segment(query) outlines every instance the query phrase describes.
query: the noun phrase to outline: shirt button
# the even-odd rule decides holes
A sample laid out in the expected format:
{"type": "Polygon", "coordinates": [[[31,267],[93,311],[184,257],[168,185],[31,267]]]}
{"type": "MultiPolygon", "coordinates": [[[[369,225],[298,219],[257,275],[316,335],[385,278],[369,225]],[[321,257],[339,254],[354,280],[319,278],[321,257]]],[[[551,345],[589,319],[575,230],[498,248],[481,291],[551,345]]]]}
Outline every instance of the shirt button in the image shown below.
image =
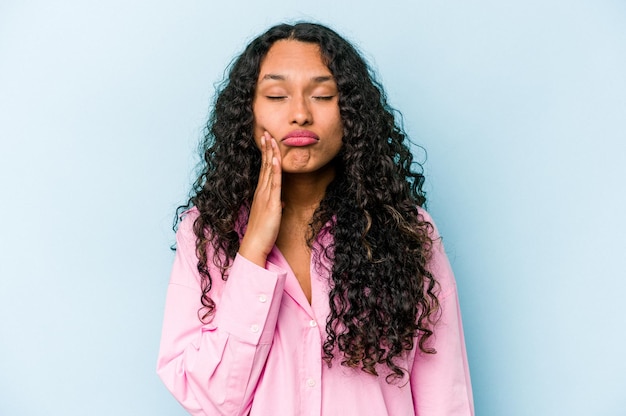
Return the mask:
{"type": "Polygon", "coordinates": [[[259,325],[255,324],[253,324],[250,329],[252,331],[250,332],[257,333],[259,330],[259,325]]]}
{"type": "Polygon", "coordinates": [[[306,383],[308,387],[314,387],[316,383],[314,379],[312,378],[308,378],[310,379],[307,379],[306,383]]]}
{"type": "Polygon", "coordinates": [[[311,328],[312,327],[316,327],[317,325],[316,321],[314,320],[310,320],[309,324],[311,328]]]}
{"type": "Polygon", "coordinates": [[[268,300],[267,299],[266,295],[263,294],[258,297],[259,302],[264,303],[268,300]]]}

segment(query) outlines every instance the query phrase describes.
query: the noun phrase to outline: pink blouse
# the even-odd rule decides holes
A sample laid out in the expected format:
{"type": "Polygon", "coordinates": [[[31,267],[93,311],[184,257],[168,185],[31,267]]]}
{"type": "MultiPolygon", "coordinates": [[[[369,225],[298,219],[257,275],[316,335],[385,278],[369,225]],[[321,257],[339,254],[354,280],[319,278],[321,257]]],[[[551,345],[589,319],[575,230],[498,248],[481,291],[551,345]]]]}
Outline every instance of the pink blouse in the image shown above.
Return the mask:
{"type": "MultiPolygon", "coordinates": [[[[177,233],[177,249],[167,296],[157,372],[167,387],[188,412],[194,415],[259,415],[264,416],[329,415],[348,416],[473,415],[473,401],[455,280],[439,238],[429,268],[441,285],[440,300],[443,315],[435,329],[434,346],[437,354],[423,354],[417,346],[404,357],[401,366],[409,371],[402,381],[387,384],[383,366],[378,377],[334,363],[330,369],[322,360],[322,345],[326,337],[324,326],[329,311],[328,276],[319,272],[324,269],[311,265],[312,304],[308,302],[290,266],[275,246],[268,258],[266,268],[261,268],[239,255],[234,259],[227,282],[214,277],[211,297],[216,303],[215,315],[211,323],[203,324],[198,319],[201,292],[192,224],[199,213],[193,208],[184,218],[177,233]]],[[[327,233],[315,242],[314,250],[328,243],[331,237],[327,233]]],[[[433,221],[425,211],[421,211],[427,221],[433,221]]]]}

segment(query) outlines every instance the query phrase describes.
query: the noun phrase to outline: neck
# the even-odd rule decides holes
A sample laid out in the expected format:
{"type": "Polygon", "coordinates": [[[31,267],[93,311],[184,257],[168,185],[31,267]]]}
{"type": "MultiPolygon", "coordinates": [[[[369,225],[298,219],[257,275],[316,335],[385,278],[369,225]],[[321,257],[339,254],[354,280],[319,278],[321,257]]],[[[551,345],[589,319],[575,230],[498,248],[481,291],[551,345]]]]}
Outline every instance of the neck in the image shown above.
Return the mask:
{"type": "Polygon", "coordinates": [[[297,218],[308,223],[311,219],[315,210],[317,209],[326,192],[326,188],[335,177],[335,170],[334,166],[329,165],[323,169],[312,173],[284,173],[282,183],[282,197],[284,204],[283,214],[295,218],[297,218]]]}

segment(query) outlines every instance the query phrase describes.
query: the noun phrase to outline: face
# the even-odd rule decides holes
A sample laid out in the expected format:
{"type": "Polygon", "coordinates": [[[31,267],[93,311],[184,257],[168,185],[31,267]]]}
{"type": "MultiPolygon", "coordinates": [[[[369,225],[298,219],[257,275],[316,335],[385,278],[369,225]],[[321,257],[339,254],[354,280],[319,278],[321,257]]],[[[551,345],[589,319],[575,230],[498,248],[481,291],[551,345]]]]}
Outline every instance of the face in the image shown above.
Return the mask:
{"type": "Polygon", "coordinates": [[[342,146],[343,129],[338,104],[338,92],[336,83],[330,71],[324,63],[318,45],[291,40],[282,40],[276,42],[270,49],[261,64],[253,105],[254,121],[254,136],[259,147],[262,134],[266,131],[277,141],[282,159],[282,170],[286,173],[311,173],[327,167],[332,160],[339,152],[342,146]]]}

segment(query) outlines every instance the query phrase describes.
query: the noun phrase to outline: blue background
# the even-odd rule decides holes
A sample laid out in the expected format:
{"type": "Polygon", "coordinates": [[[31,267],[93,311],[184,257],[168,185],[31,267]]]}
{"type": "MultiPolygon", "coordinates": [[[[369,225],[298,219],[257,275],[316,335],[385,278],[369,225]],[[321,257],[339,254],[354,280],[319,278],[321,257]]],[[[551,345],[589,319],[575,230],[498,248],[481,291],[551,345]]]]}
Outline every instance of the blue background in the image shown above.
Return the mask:
{"type": "Polygon", "coordinates": [[[310,18],[333,26],[362,49],[386,86],[391,104],[403,112],[407,131],[429,152],[426,166],[429,207],[443,235],[458,281],[478,415],[626,415],[626,301],[624,184],[626,169],[626,2],[605,0],[419,1],[299,2],[291,0],[241,1],[14,1],[0,2],[0,409],[1,415],[185,415],[154,374],[163,304],[172,259],[170,223],[176,206],[185,199],[197,160],[195,150],[213,93],[226,65],[251,38],[276,22],[310,18]]]}

